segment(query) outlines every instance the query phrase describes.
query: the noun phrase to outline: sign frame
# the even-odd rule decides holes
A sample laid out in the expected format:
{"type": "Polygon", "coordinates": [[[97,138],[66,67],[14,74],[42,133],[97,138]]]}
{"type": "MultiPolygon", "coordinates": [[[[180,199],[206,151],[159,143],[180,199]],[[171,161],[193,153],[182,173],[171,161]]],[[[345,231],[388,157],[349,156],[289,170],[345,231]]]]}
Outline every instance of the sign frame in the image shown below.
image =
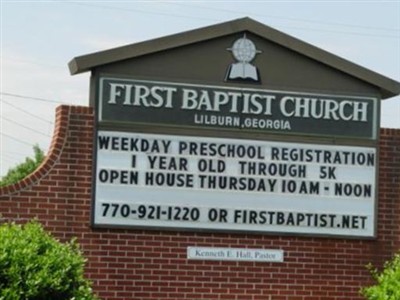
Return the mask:
{"type": "MultiPolygon", "coordinates": [[[[373,215],[374,221],[372,227],[372,234],[367,236],[363,235],[349,235],[341,234],[319,233],[296,232],[290,231],[291,232],[273,231],[258,231],[246,230],[255,234],[278,235],[310,236],[350,238],[373,239],[376,239],[377,217],[378,187],[377,182],[378,156],[378,152],[376,147],[370,146],[368,147],[375,150],[375,183],[373,199],[374,203],[373,215]]],[[[215,229],[211,228],[191,228],[168,226],[169,227],[161,226],[132,225],[110,224],[95,224],[95,219],[96,184],[95,178],[94,178],[93,187],[94,185],[92,204],[92,214],[91,223],[93,227],[106,228],[140,228],[152,230],[170,230],[189,231],[212,232],[224,232],[239,233],[243,234],[244,230],[224,229],[219,228],[215,229]]],[[[97,157],[97,131],[96,134],[96,143],[95,154],[97,157]]],[[[94,169],[97,177],[97,164],[94,164],[94,169]]],[[[201,138],[198,136],[189,136],[189,138],[201,138]]],[[[304,144],[314,144],[316,143],[304,142],[304,144]]],[[[258,142],[263,142],[263,139],[259,139],[258,142]]],[[[280,142],[285,143],[294,143],[292,142],[280,142]]],[[[125,134],[122,131],[118,133],[125,134]]],[[[126,135],[130,133],[126,132],[126,135]]],[[[237,140],[243,140],[242,138],[237,140]]],[[[269,140],[264,142],[270,142],[269,140]]],[[[353,147],[359,147],[358,145],[353,147]]],[[[319,146],[323,145],[315,145],[319,146]]]]}

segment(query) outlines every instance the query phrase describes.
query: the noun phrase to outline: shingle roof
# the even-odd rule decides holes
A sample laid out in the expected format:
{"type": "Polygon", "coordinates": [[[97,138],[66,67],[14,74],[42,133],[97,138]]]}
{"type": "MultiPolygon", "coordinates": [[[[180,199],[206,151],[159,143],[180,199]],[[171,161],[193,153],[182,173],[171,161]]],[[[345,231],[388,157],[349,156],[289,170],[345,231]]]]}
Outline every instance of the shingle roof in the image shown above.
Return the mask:
{"type": "Polygon", "coordinates": [[[139,57],[143,55],[164,51],[183,46],[224,36],[245,31],[253,33],[259,36],[331,67],[379,88],[381,92],[382,98],[389,98],[400,94],[400,82],[396,81],[344,59],[312,45],[267,26],[252,19],[246,17],[210,26],[142,42],[76,57],[71,60],[69,64],[70,73],[73,75],[89,71],[92,69],[103,65],[115,63],[127,59],[139,57]]]}

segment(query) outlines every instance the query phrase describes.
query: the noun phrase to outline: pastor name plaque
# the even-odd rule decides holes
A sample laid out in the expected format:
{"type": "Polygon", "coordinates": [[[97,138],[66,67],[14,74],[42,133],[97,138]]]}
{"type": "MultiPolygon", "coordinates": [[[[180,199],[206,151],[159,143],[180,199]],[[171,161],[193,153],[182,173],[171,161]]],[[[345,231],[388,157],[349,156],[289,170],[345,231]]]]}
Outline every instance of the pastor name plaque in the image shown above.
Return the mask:
{"type": "Polygon", "coordinates": [[[193,260],[211,260],[234,261],[243,261],[266,262],[284,262],[284,254],[283,250],[261,249],[234,248],[224,248],[202,247],[187,247],[187,258],[193,260]]]}

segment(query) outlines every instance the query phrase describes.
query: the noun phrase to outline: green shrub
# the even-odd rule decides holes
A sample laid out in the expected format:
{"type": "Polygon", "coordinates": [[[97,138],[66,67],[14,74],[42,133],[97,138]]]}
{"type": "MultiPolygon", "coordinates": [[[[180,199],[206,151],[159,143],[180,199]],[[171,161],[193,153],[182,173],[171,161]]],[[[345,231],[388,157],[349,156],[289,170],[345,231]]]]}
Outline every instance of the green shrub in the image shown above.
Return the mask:
{"type": "Polygon", "coordinates": [[[4,224],[0,226],[0,300],[86,300],[97,299],[92,293],[89,281],[83,277],[84,273],[83,269],[85,261],[81,253],[75,240],[65,244],[59,242],[43,230],[42,226],[36,222],[30,222],[23,226],[12,224],[4,224]]]}
{"type": "Polygon", "coordinates": [[[7,174],[0,180],[0,186],[4,186],[13,184],[21,180],[33,172],[43,161],[45,157],[44,152],[40,149],[38,145],[33,146],[34,154],[34,158],[27,157],[24,162],[19,164],[12,168],[8,170],[7,174]]]}
{"type": "Polygon", "coordinates": [[[372,286],[368,287],[362,289],[362,294],[369,300],[400,300],[400,255],[396,255],[393,259],[385,263],[383,271],[379,273],[378,270],[371,265],[367,265],[373,278],[376,282],[376,284],[372,286]]]}

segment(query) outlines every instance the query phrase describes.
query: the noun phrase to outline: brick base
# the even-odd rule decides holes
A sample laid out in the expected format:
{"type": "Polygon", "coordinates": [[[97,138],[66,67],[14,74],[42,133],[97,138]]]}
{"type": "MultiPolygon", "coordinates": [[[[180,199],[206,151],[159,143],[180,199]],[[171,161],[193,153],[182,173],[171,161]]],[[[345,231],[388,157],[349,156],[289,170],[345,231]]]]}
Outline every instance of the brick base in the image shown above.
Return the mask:
{"type": "Polygon", "coordinates": [[[362,299],[358,293],[361,287],[371,284],[371,278],[365,266],[370,262],[378,266],[391,257],[400,247],[400,130],[381,129],[379,152],[379,173],[378,238],[373,240],[279,236],[248,234],[203,233],[110,229],[91,229],[90,216],[92,181],[92,162],[94,127],[94,114],[92,108],[62,106],[57,109],[57,116],[54,137],[47,157],[38,170],[17,184],[0,189],[0,205],[1,221],[12,221],[21,223],[36,217],[52,234],[63,241],[77,237],[88,260],[85,274],[94,282],[94,289],[101,299],[113,300],[120,299],[244,299],[248,300],[289,299],[362,299]],[[186,256],[187,246],[282,249],[285,253],[285,263],[269,263],[226,261],[187,261],[186,256]]]}

